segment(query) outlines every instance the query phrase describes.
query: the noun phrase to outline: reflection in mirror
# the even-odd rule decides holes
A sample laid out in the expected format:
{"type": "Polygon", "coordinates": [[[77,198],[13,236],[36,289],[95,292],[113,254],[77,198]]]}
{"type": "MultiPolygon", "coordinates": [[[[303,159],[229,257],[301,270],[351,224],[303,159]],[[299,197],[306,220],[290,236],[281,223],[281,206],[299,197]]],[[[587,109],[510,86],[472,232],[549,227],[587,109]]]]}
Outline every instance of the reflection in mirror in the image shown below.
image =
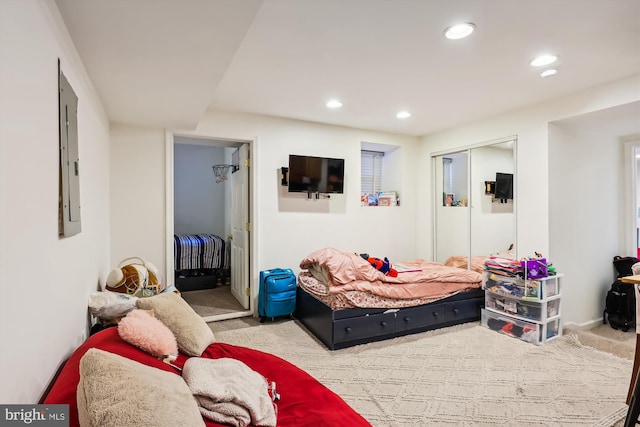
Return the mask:
{"type": "Polygon", "coordinates": [[[514,150],[514,140],[475,148],[471,149],[471,196],[473,201],[471,205],[471,236],[470,245],[472,257],[484,257],[495,254],[507,255],[515,240],[515,220],[513,190],[514,168],[515,163],[514,150]],[[493,193],[487,194],[485,182],[494,182],[493,193]]]}
{"type": "Polygon", "coordinates": [[[491,255],[499,254],[515,258],[516,222],[514,205],[516,196],[515,185],[515,162],[516,138],[512,137],[460,151],[432,156],[434,191],[434,261],[457,267],[466,268],[482,271],[484,260],[491,255]],[[496,198],[496,179],[499,184],[496,198]]]}
{"type": "Polygon", "coordinates": [[[468,195],[468,150],[439,156],[433,157],[435,198],[434,202],[435,210],[434,216],[435,220],[434,236],[436,242],[434,260],[441,263],[453,256],[468,256],[469,250],[469,214],[467,205],[468,195]]]}
{"type": "Polygon", "coordinates": [[[443,206],[451,207],[458,206],[467,206],[468,196],[467,176],[468,164],[468,152],[461,152],[459,153],[452,153],[442,157],[442,194],[443,198],[442,202],[443,206]]]}

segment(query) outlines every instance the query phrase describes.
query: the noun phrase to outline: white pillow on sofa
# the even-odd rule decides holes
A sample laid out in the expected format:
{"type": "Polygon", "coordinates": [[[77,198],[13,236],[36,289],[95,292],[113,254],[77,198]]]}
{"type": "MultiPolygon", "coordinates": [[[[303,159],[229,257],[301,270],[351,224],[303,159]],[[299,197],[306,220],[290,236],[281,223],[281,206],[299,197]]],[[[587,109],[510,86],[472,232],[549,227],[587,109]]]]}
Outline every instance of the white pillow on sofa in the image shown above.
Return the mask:
{"type": "Polygon", "coordinates": [[[80,379],[77,389],[78,414],[80,426],[90,427],[191,426],[205,426],[198,405],[189,388],[181,376],[159,369],[151,367],[124,357],[98,349],[92,348],[87,351],[80,361],[80,379]]]}
{"type": "Polygon", "coordinates": [[[153,310],[155,317],[161,321],[172,331],[176,338],[179,350],[186,355],[199,357],[209,345],[216,340],[212,331],[200,315],[197,314],[182,297],[172,292],[167,292],[151,297],[138,299],[136,303],[139,308],[147,310],[153,310]]]}

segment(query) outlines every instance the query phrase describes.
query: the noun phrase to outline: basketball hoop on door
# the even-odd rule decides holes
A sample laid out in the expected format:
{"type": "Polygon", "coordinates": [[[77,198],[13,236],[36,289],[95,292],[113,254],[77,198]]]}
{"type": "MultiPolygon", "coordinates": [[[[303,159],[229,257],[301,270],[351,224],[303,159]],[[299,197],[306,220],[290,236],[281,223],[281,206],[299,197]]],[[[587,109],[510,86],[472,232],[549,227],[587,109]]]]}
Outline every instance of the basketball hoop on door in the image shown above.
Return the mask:
{"type": "Polygon", "coordinates": [[[218,164],[220,165],[216,165],[212,166],[214,174],[216,179],[216,183],[220,183],[227,180],[228,178],[228,174],[229,170],[233,167],[233,165],[223,164],[218,164]]]}

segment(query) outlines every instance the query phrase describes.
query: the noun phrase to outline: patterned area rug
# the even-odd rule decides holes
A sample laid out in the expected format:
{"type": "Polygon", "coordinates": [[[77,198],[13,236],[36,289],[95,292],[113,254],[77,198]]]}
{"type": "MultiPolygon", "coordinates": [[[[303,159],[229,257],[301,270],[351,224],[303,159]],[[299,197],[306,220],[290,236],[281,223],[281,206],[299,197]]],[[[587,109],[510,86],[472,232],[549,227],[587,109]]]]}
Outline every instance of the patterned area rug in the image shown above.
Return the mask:
{"type": "MultiPolygon", "coordinates": [[[[338,394],[376,427],[444,425],[457,426],[597,426],[610,427],[625,416],[627,407],[625,401],[633,362],[583,345],[575,337],[565,336],[539,347],[507,336],[473,323],[331,352],[296,321],[287,320],[231,330],[213,328],[218,341],[254,348],[277,355],[301,367],[338,394]]],[[[287,390],[278,390],[284,395],[287,390]]]]}

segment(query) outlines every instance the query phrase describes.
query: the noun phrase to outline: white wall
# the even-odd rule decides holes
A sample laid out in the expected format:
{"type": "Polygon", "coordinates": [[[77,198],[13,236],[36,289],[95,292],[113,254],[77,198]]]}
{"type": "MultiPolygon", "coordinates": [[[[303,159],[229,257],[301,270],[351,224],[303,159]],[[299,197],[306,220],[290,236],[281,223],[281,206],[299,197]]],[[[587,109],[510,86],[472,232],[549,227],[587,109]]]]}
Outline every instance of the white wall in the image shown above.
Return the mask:
{"type": "Polygon", "coordinates": [[[59,366],[87,333],[88,322],[87,305],[89,293],[98,289],[109,270],[109,149],[109,132],[107,119],[53,2],[29,0],[1,0],[0,6],[0,179],[0,400],[3,404],[36,403],[59,366]],[[63,71],[78,97],[78,128],[80,171],[81,234],[66,238],[58,238],[59,152],[57,84],[58,57],[63,71]]]}
{"type": "MultiPolygon", "coordinates": [[[[382,191],[399,191],[403,186],[403,174],[397,172],[401,171],[405,168],[404,161],[403,150],[399,149],[395,149],[385,153],[383,159],[383,175],[381,185],[382,191]]],[[[359,173],[356,179],[360,180],[359,173]]],[[[400,197],[400,205],[403,203],[400,197]]],[[[372,207],[374,210],[376,207],[372,207]]]]}
{"type": "Polygon", "coordinates": [[[557,215],[550,217],[550,244],[555,249],[554,263],[562,267],[562,272],[572,279],[576,286],[564,288],[565,301],[582,301],[579,305],[571,303],[562,305],[566,318],[581,323],[591,320],[585,313],[602,312],[607,291],[614,279],[612,263],[613,256],[619,254],[618,230],[623,226],[618,214],[618,206],[621,206],[623,183],[622,179],[623,171],[621,167],[622,147],[615,139],[587,133],[558,123],[550,125],[550,181],[549,195],[550,203],[557,211],[557,215]]]}
{"type": "MultiPolygon", "coordinates": [[[[580,215],[580,209],[575,205],[568,213],[565,206],[559,207],[549,203],[550,177],[563,174],[564,168],[551,170],[551,166],[558,168],[558,163],[549,163],[549,123],[554,121],[640,100],[640,75],[635,75],[552,101],[533,106],[507,114],[435,134],[422,138],[420,161],[423,166],[421,182],[429,183],[431,178],[429,158],[430,153],[437,152],[514,135],[518,136],[517,155],[517,196],[516,205],[517,227],[517,252],[519,256],[530,255],[539,250],[552,260],[557,259],[563,261],[555,263],[559,271],[574,271],[589,261],[568,255],[563,248],[550,246],[550,219],[566,222],[567,216],[580,215]]],[[[582,323],[600,318],[603,313],[586,299],[601,297],[601,283],[586,282],[568,273],[562,281],[568,298],[563,300],[563,306],[589,307],[585,310],[567,311],[563,318],[564,322],[582,323]]],[[[431,213],[427,197],[420,200],[419,211],[424,214],[419,224],[419,254],[428,259],[431,255],[431,213]]],[[[611,261],[605,252],[604,256],[592,261],[593,266],[609,272],[611,261]]],[[[576,246],[588,244],[600,246],[601,242],[596,241],[587,234],[581,240],[572,242],[576,246]]],[[[581,150],[574,150],[571,155],[576,157],[575,162],[580,163],[581,150]]],[[[608,216],[618,215],[617,207],[611,206],[608,216]]],[[[616,232],[608,238],[618,241],[620,233],[616,232]]],[[[622,158],[618,159],[617,169],[622,168],[622,158]]]]}
{"type": "Polygon", "coordinates": [[[258,241],[258,270],[280,266],[290,267],[297,271],[301,258],[317,248],[331,246],[360,253],[365,252],[378,256],[388,256],[391,261],[416,257],[416,237],[414,232],[416,221],[417,184],[414,179],[416,166],[417,138],[297,121],[257,116],[229,114],[211,111],[201,121],[195,132],[200,134],[247,139],[257,138],[252,165],[257,183],[257,217],[255,223],[258,241]],[[345,194],[332,196],[329,200],[308,200],[304,194],[298,201],[298,211],[279,209],[282,196],[279,173],[280,166],[287,166],[289,153],[341,158],[345,158],[345,194]],[[400,192],[401,206],[389,208],[360,207],[360,150],[362,141],[399,146],[393,153],[394,161],[401,157],[404,167],[394,189],[400,192]]]}
{"type": "Polygon", "coordinates": [[[165,134],[164,130],[113,124],[111,130],[110,159],[111,241],[110,253],[114,269],[123,258],[140,257],[152,263],[158,268],[161,275],[165,272],[164,264],[165,254],[165,134]]]}
{"type": "MultiPolygon", "coordinates": [[[[416,205],[419,195],[414,177],[416,168],[417,138],[290,120],[239,114],[212,112],[207,113],[194,132],[175,131],[181,135],[206,136],[224,140],[255,140],[251,162],[255,200],[253,229],[257,241],[254,281],[258,271],[279,266],[297,269],[302,258],[313,250],[328,246],[389,257],[392,261],[416,257],[416,205]],[[396,181],[402,202],[400,207],[384,208],[360,207],[360,141],[400,146],[393,156],[402,156],[403,167],[400,179],[396,181]],[[345,195],[331,195],[331,199],[310,200],[304,195],[288,195],[280,184],[280,168],[287,165],[289,153],[345,158],[345,195]]],[[[116,259],[127,254],[147,256],[164,272],[164,198],[165,186],[163,165],[165,140],[161,130],[146,130],[120,126],[112,128],[112,258],[116,259]],[[144,189],[144,199],[136,202],[145,209],[124,213],[117,207],[131,205],[136,197],[127,189],[144,189]],[[131,167],[144,159],[148,168],[131,167]]]]}
{"type": "MultiPolygon", "coordinates": [[[[579,324],[585,324],[592,320],[583,313],[603,312],[606,293],[616,276],[612,262],[614,255],[635,256],[635,252],[628,253],[625,249],[626,238],[622,234],[625,230],[625,206],[626,190],[622,134],[600,132],[590,123],[595,119],[590,116],[584,120],[558,121],[550,124],[549,145],[550,184],[549,198],[556,214],[550,217],[550,246],[556,255],[553,261],[564,266],[563,273],[572,278],[576,285],[565,290],[565,296],[572,301],[580,301],[580,304],[564,304],[563,309],[567,317],[579,324]],[[593,291],[585,293],[585,288],[593,291]]],[[[636,119],[640,120],[640,108],[636,119]]]]}
{"type": "Polygon", "coordinates": [[[209,233],[217,235],[224,239],[227,234],[225,197],[227,193],[226,185],[229,181],[217,183],[211,166],[219,164],[227,164],[224,147],[217,147],[202,145],[174,144],[174,234],[192,234],[209,233]]]}

